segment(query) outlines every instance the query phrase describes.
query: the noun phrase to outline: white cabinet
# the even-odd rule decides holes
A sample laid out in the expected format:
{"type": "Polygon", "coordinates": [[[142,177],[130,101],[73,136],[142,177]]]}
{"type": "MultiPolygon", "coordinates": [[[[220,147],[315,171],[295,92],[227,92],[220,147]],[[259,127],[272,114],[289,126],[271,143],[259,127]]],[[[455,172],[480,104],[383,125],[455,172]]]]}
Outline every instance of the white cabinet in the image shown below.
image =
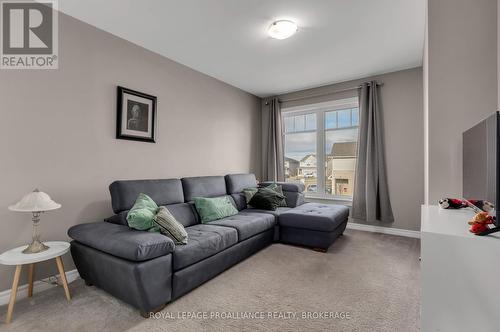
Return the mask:
{"type": "Polygon", "coordinates": [[[425,332],[436,331],[449,332],[466,332],[475,331],[479,332],[500,331],[500,233],[484,236],[477,236],[469,232],[468,220],[475,214],[471,209],[451,210],[444,210],[436,206],[422,206],[421,211],[421,330],[425,332]]]}

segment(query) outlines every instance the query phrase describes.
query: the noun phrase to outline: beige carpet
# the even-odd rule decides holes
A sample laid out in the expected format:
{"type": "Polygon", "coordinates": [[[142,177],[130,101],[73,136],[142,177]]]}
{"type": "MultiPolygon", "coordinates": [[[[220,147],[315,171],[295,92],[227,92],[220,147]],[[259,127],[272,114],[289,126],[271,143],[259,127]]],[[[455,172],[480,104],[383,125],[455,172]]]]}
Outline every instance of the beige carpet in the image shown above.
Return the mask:
{"type": "Polygon", "coordinates": [[[0,307],[0,330],[7,331],[274,331],[419,331],[419,240],[352,230],[347,230],[344,236],[335,243],[327,253],[319,253],[308,249],[280,244],[274,244],[237,265],[166,307],[162,312],[163,317],[156,319],[143,319],[135,309],[94,287],[86,287],[80,279],[70,285],[73,296],[71,303],[67,302],[60,287],[36,294],[32,299],[24,299],[18,302],[15,309],[13,322],[8,326],[4,324],[6,306],[0,307]],[[194,314],[208,317],[187,318],[194,314]],[[254,318],[242,316],[253,314],[254,318]]]}

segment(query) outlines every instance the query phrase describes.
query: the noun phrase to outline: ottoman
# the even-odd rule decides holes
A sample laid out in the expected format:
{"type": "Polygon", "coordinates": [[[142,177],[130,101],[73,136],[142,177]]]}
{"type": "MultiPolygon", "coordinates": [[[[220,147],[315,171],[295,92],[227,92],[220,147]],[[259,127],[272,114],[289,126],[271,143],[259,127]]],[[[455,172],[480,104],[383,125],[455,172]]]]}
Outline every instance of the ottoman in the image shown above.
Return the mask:
{"type": "Polygon", "coordinates": [[[312,203],[306,203],[293,209],[286,211],[279,215],[280,235],[280,241],[284,243],[310,247],[325,252],[338,236],[342,235],[346,227],[349,214],[349,208],[343,205],[312,203]]]}

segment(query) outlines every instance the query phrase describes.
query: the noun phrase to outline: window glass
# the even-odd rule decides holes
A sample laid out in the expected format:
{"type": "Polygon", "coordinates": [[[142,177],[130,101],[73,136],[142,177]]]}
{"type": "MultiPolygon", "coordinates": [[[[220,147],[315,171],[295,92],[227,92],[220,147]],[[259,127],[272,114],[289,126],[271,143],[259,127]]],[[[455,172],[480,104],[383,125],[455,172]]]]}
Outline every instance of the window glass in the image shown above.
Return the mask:
{"type": "Polygon", "coordinates": [[[351,108],[325,111],[319,109],[306,114],[284,114],[284,121],[285,180],[289,182],[302,182],[305,186],[306,194],[316,194],[352,197],[354,188],[355,169],[357,156],[359,116],[359,108],[351,108]],[[317,152],[317,144],[320,139],[324,140],[321,150],[317,152]],[[324,123],[317,123],[318,116],[324,116],[324,123]],[[324,176],[318,172],[319,167],[324,167],[324,176]],[[325,161],[323,165],[317,163],[318,159],[325,161]]]}
{"type": "Polygon", "coordinates": [[[333,129],[337,127],[337,112],[335,111],[328,111],[330,112],[325,112],[325,128],[328,129],[333,129]]]}
{"type": "Polygon", "coordinates": [[[306,121],[305,126],[305,130],[316,130],[316,114],[308,114],[306,115],[305,116],[306,121]]]}
{"type": "Polygon", "coordinates": [[[294,116],[295,130],[293,131],[297,132],[304,131],[305,129],[305,117],[304,115],[294,116]]]}
{"type": "Polygon", "coordinates": [[[351,115],[352,117],[352,126],[358,126],[359,124],[359,109],[357,108],[353,108],[352,111],[351,115]]]}
{"type": "Polygon", "coordinates": [[[358,128],[350,128],[339,130],[326,130],[325,135],[325,193],[337,196],[343,196],[352,197],[353,194],[357,148],[358,128]]]}
{"type": "Polygon", "coordinates": [[[285,117],[284,122],[285,133],[293,132],[294,130],[294,118],[292,117],[285,117]]]}
{"type": "Polygon", "coordinates": [[[295,133],[285,135],[285,180],[288,182],[300,182],[304,184],[307,192],[317,192],[317,174],[316,151],[316,143],[317,135],[315,131],[311,132],[295,133]]]}
{"type": "Polygon", "coordinates": [[[338,115],[338,127],[341,128],[350,127],[351,125],[351,110],[349,109],[345,110],[343,110],[337,111],[338,115]]]}

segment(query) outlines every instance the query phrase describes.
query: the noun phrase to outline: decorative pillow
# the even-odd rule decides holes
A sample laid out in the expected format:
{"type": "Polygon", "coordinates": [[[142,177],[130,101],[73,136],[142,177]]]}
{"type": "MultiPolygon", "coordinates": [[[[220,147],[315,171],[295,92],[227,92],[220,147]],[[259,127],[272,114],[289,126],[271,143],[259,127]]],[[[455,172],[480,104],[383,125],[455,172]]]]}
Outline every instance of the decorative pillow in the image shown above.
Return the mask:
{"type": "Polygon", "coordinates": [[[127,215],[127,220],[129,227],[139,230],[148,230],[154,227],[153,219],[156,214],[158,207],[156,203],[146,194],[140,193],[133,206],[130,210],[127,215]]]}
{"type": "Polygon", "coordinates": [[[177,221],[167,208],[161,205],[153,219],[154,223],[159,228],[160,232],[173,240],[175,244],[187,244],[188,239],[188,235],[183,225],[177,221]]]}
{"type": "Polygon", "coordinates": [[[284,195],[280,194],[274,190],[266,187],[259,189],[257,193],[253,196],[249,203],[253,207],[258,209],[269,210],[276,210],[280,203],[285,197],[284,195]]]}
{"type": "Polygon", "coordinates": [[[258,190],[258,188],[247,188],[243,189],[243,190],[246,200],[247,205],[253,196],[258,190]]]}
{"type": "Polygon", "coordinates": [[[284,196],[285,198],[281,201],[280,202],[278,206],[281,207],[286,207],[288,206],[286,201],[286,197],[283,192],[282,187],[283,186],[276,184],[278,183],[273,183],[268,186],[267,187],[267,188],[272,189],[278,193],[284,196]]]}
{"type": "Polygon", "coordinates": [[[229,196],[223,196],[221,197],[210,198],[196,197],[194,199],[194,203],[197,211],[201,218],[201,222],[204,223],[224,218],[230,216],[236,215],[238,211],[233,204],[229,196]]]}

